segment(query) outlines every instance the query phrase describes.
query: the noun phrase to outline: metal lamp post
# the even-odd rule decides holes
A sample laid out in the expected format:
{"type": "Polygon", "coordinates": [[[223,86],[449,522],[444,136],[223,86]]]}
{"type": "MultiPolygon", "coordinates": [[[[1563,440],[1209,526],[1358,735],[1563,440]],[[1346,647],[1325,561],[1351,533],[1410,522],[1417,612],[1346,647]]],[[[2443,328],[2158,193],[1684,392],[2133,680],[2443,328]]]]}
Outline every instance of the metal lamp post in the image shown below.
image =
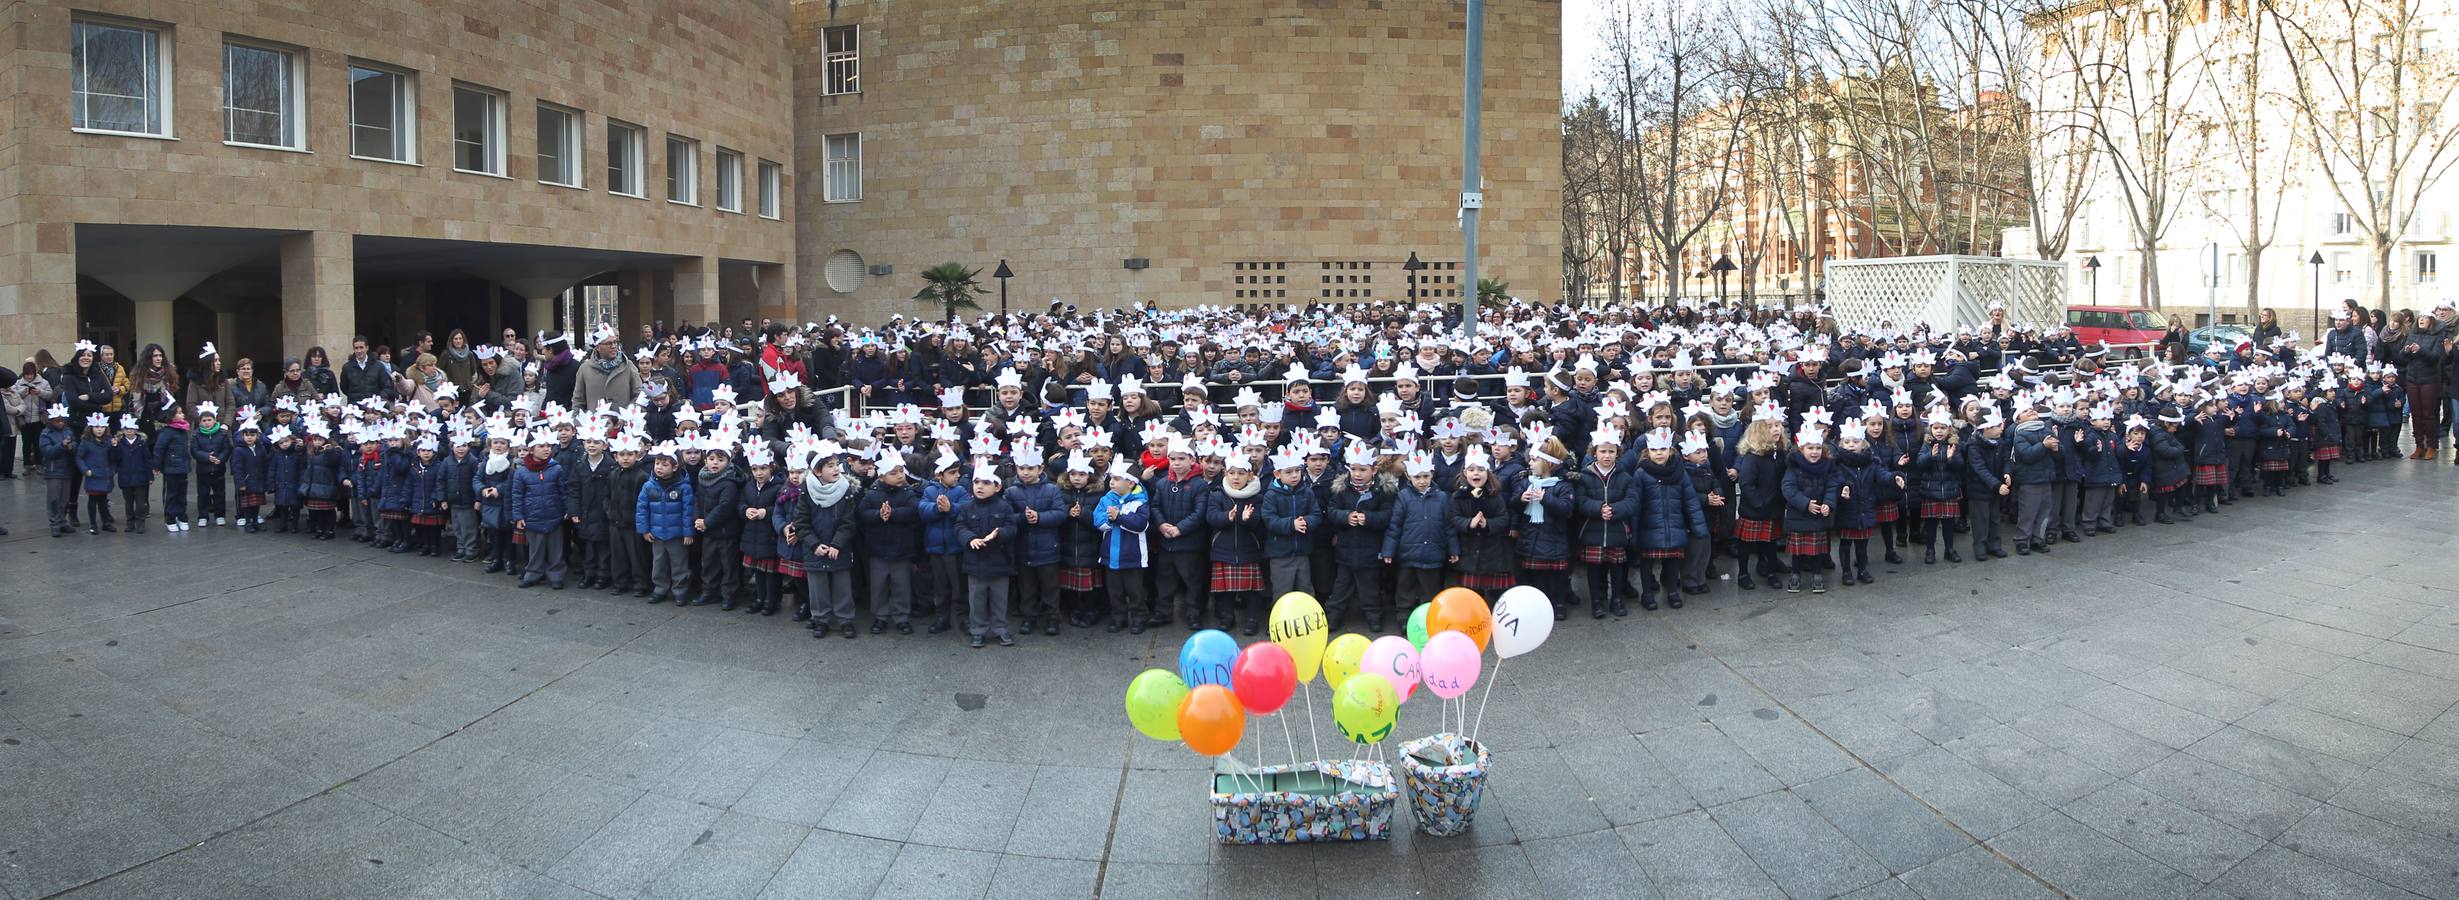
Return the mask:
{"type": "Polygon", "coordinates": [[[1007,319],[1009,311],[1008,290],[1007,280],[1016,275],[1003,257],[993,275],[1000,283],[1001,318],[1003,322],[1007,319]]]}
{"type": "Polygon", "coordinates": [[[1428,268],[1428,264],[1422,261],[1415,251],[1411,251],[1407,260],[1401,266],[1407,274],[1408,288],[1408,299],[1413,308],[1418,300],[1418,290],[1417,286],[1418,272],[1428,268]]]}
{"type": "Polygon", "coordinates": [[[2097,272],[2101,268],[2101,264],[2096,255],[2088,257],[2082,264],[2082,268],[2086,271],[2090,280],[2091,300],[2093,305],[2099,305],[2097,287],[2097,272]]]}
{"type": "Polygon", "coordinates": [[[1718,302],[1721,306],[1727,301],[1727,275],[1737,269],[1729,254],[1721,254],[1710,269],[1715,272],[1719,283],[1718,302]]]}
{"type": "Polygon", "coordinates": [[[2324,324],[2319,317],[2319,295],[2320,273],[2324,258],[2318,251],[2314,251],[2307,261],[2312,270],[2312,328],[2319,334],[2324,330],[2324,324]]]}

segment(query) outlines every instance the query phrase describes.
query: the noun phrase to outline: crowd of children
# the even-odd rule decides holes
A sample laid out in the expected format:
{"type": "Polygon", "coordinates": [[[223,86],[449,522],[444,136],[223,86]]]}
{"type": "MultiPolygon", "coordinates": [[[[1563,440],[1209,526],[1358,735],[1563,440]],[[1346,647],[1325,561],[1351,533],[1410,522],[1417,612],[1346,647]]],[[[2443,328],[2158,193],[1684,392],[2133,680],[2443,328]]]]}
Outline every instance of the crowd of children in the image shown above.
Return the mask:
{"type": "MultiPolygon", "coordinates": [[[[416,400],[283,397],[264,408],[169,407],[148,436],[137,418],[50,408],[40,446],[52,534],[146,531],[158,480],[165,531],[212,525],[358,543],[477,565],[527,586],[611,591],[659,603],[792,615],[819,636],[963,629],[974,647],[1068,627],[1136,631],[1171,623],[1258,632],[1270,600],[1293,589],[1317,594],[1337,629],[1394,630],[1444,586],[1544,588],[1562,619],[1584,598],[1594,618],[1674,607],[1730,578],[1739,590],[1813,591],[1872,583],[1872,539],[1888,564],[1917,547],[1925,563],[1990,561],[2128,527],[2216,513],[2248,497],[2334,481],[2333,463],[2393,457],[2403,401],[2395,367],[2274,348],[2223,348],[2183,367],[2117,363],[2101,347],[2013,353],[1990,332],[1831,334],[1785,322],[1643,323],[1522,316],[1495,321],[1489,346],[1458,344],[1427,315],[1386,323],[1301,313],[1205,311],[979,325],[991,345],[1016,347],[1018,364],[982,372],[989,408],[969,408],[962,385],[946,390],[935,409],[889,402],[777,427],[776,411],[815,403],[796,371],[769,371],[768,400],[737,404],[732,386],[714,386],[705,405],[663,394],[630,406],[571,409],[526,398],[462,407],[451,385],[416,400]],[[1236,378],[1192,369],[1164,388],[1122,365],[1115,376],[1076,377],[1027,363],[1029,342],[1149,350],[1194,335],[1260,349],[1236,378]]],[[[864,346],[976,335],[974,327],[903,322],[855,336],[864,346]]]]}

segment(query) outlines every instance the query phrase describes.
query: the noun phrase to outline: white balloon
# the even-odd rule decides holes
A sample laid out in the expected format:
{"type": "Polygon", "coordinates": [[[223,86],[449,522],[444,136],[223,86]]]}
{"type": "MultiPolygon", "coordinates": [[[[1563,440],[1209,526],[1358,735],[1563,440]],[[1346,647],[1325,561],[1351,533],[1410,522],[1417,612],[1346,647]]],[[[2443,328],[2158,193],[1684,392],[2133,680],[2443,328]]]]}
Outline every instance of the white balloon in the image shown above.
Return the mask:
{"type": "Polygon", "coordinates": [[[1543,591],[1532,586],[1520,585],[1505,591],[1496,601],[1492,609],[1493,622],[1492,646],[1501,658],[1511,658],[1533,651],[1547,640],[1553,628],[1553,610],[1549,599],[1543,591]]]}

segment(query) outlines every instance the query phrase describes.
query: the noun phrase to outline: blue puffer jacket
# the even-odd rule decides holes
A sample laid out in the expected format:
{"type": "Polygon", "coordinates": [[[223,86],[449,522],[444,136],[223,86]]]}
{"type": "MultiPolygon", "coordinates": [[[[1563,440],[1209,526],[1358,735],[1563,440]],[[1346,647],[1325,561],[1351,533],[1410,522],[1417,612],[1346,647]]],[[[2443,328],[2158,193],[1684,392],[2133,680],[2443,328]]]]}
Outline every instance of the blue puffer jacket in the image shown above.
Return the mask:
{"type": "Polygon", "coordinates": [[[1378,567],[1384,535],[1390,517],[1392,489],[1381,477],[1371,481],[1365,491],[1356,490],[1347,476],[1343,475],[1334,485],[1329,497],[1326,520],[1331,528],[1335,563],[1345,567],[1378,567]],[[1363,512],[1363,524],[1355,526],[1349,524],[1352,512],[1363,512]]]}
{"type": "Polygon", "coordinates": [[[1062,534],[1066,524],[1067,503],[1059,487],[1046,479],[1030,484],[1014,484],[1005,493],[1018,512],[1018,526],[1021,530],[1017,547],[1017,559],[1020,566],[1039,567],[1060,564],[1062,555],[1062,534]],[[1022,514],[1029,509],[1035,512],[1038,522],[1026,523],[1022,514]]]}
{"type": "Polygon", "coordinates": [[[2044,440],[2054,435],[2051,424],[2043,418],[2016,425],[2011,438],[2011,457],[2007,474],[2011,475],[2016,486],[2035,484],[2047,484],[2057,480],[2057,453],[2044,445],[2044,440]]]}
{"type": "Polygon", "coordinates": [[[1210,561],[1237,564],[1260,562],[1263,558],[1264,544],[1262,501],[1265,488],[1260,482],[1249,482],[1255,492],[1244,498],[1231,497],[1225,478],[1224,483],[1215,487],[1207,496],[1203,504],[1210,561]]]}
{"type": "Polygon", "coordinates": [[[340,481],[350,464],[347,455],[340,447],[328,444],[321,449],[306,452],[302,477],[302,491],[306,500],[335,500],[339,494],[340,481]]]}
{"type": "Polygon", "coordinates": [[[1130,570],[1147,568],[1149,559],[1146,538],[1152,519],[1149,495],[1139,488],[1128,494],[1105,492],[1092,512],[1096,526],[1104,536],[1100,563],[1110,570],[1130,570]]]}
{"type": "MultiPolygon", "coordinates": [[[[190,440],[190,453],[195,473],[211,477],[223,474],[232,457],[235,440],[228,428],[218,428],[213,433],[206,433],[201,430],[196,431],[190,440]]],[[[166,462],[160,469],[167,474],[177,474],[166,462]]]]}
{"type": "Polygon", "coordinates": [[[1402,568],[1440,569],[1459,554],[1458,536],[1451,523],[1449,496],[1440,490],[1419,491],[1412,485],[1403,485],[1394,498],[1380,554],[1402,568]]]}
{"type": "Polygon", "coordinates": [[[919,515],[924,527],[923,542],[925,554],[935,556],[961,553],[965,548],[955,535],[954,516],[973,500],[969,486],[961,482],[954,486],[945,486],[933,481],[922,489],[919,515]],[[950,507],[944,512],[939,509],[937,500],[946,496],[950,507]]]}
{"type": "MultiPolygon", "coordinates": [[[[165,425],[157,431],[153,443],[151,464],[154,469],[165,475],[177,475],[192,474],[200,457],[190,456],[197,442],[188,430],[165,425]]],[[[219,454],[227,460],[228,449],[226,445],[221,447],[219,454]]],[[[221,434],[226,438],[227,432],[221,434]]]]}
{"type": "MultiPolygon", "coordinates": [[[[407,512],[413,509],[412,484],[412,460],[402,453],[388,449],[380,452],[381,482],[373,482],[363,479],[359,485],[376,484],[378,493],[370,495],[381,512],[407,512]]],[[[361,465],[362,474],[367,471],[367,466],[361,465]]]]}
{"type": "Polygon", "coordinates": [[[507,510],[530,533],[547,533],[557,530],[575,507],[576,485],[562,467],[550,460],[543,469],[533,471],[524,463],[514,465],[512,484],[507,510]]]}
{"type": "Polygon", "coordinates": [[[1144,484],[1154,524],[1147,536],[1159,552],[1203,552],[1206,548],[1207,538],[1203,531],[1206,500],[1214,487],[1201,474],[1192,474],[1183,481],[1175,481],[1165,472],[1144,484]],[[1159,527],[1164,524],[1175,525],[1180,531],[1179,537],[1167,537],[1159,527]]]}
{"type": "Polygon", "coordinates": [[[1968,464],[1967,456],[1974,448],[1952,444],[1925,442],[1916,453],[1911,472],[1903,473],[1908,476],[1907,494],[1914,502],[1959,500],[1963,498],[1968,464]]]}
{"type": "Polygon", "coordinates": [[[977,499],[954,513],[954,531],[963,548],[962,570],[966,575],[979,578],[1004,578],[1016,574],[1016,547],[1021,517],[1013,504],[1001,493],[985,499],[977,499]],[[972,542],[986,537],[990,539],[983,547],[974,548],[972,542]]]}
{"type": "Polygon", "coordinates": [[[1638,549],[1682,549],[1693,539],[1704,539],[1709,535],[1702,502],[1690,477],[1677,459],[1661,465],[1642,460],[1632,479],[1639,488],[1638,511],[1631,519],[1638,549]]]}
{"type": "Polygon", "coordinates": [[[268,482],[269,471],[268,466],[269,448],[260,441],[255,444],[238,443],[230,449],[228,468],[236,490],[242,492],[262,494],[270,493],[268,482]]]}
{"type": "Polygon", "coordinates": [[[1575,541],[1578,547],[1628,548],[1633,517],[1638,513],[1642,491],[1634,475],[1615,473],[1600,475],[1592,465],[1582,467],[1573,479],[1574,493],[1579,515],[1575,541]],[[1612,508],[1612,520],[1601,518],[1607,505],[1612,508]]]}
{"type": "Polygon", "coordinates": [[[480,505],[481,526],[490,530],[509,527],[513,517],[505,515],[510,498],[513,471],[521,466],[517,459],[507,459],[508,467],[503,471],[490,474],[488,458],[474,456],[471,474],[473,493],[480,505]],[[491,498],[484,496],[489,488],[496,489],[497,495],[491,498]]]}
{"type": "Polygon", "coordinates": [[[1966,496],[1996,498],[2007,470],[2008,456],[2007,443],[2003,438],[1993,440],[1980,436],[1977,431],[1970,435],[1959,456],[1963,464],[1964,491],[1966,496]]]}
{"type": "Polygon", "coordinates": [[[442,458],[425,463],[413,461],[404,474],[407,484],[408,511],[413,515],[435,514],[443,510],[445,495],[445,477],[452,470],[442,458]]]}
{"type": "Polygon", "coordinates": [[[112,445],[112,466],[120,487],[143,487],[152,483],[154,474],[150,463],[154,454],[141,436],[124,440],[115,439],[112,445]]]}
{"type": "Polygon", "coordinates": [[[921,516],[922,489],[909,478],[903,484],[892,487],[877,479],[862,493],[854,519],[858,523],[861,540],[860,552],[870,559],[891,562],[908,562],[915,559],[922,541],[921,516]],[[888,521],[881,521],[876,512],[883,503],[891,509],[888,521]]]}
{"type": "Polygon", "coordinates": [[[1836,479],[1839,486],[1834,525],[1839,529],[1876,528],[1881,483],[1892,485],[1894,475],[1883,463],[1866,452],[1839,451],[1836,455],[1836,479]],[[1845,490],[1849,488],[1850,498],[1844,498],[1845,490]]]}
{"type": "Polygon", "coordinates": [[[365,500],[379,504],[384,498],[387,487],[385,479],[390,475],[389,470],[393,462],[391,451],[380,447],[371,459],[363,450],[345,451],[344,458],[347,468],[343,476],[350,480],[350,491],[354,500],[365,500]]]}
{"type": "Polygon", "coordinates": [[[693,535],[692,522],[696,505],[692,480],[688,474],[679,471],[662,478],[653,475],[642,486],[635,503],[634,532],[661,541],[679,540],[693,535]]]}
{"type": "Polygon", "coordinates": [[[1772,522],[1778,519],[1786,506],[1781,485],[1787,469],[1781,459],[1772,454],[1737,454],[1737,514],[1740,518],[1772,522]]]}
{"type": "Polygon", "coordinates": [[[76,467],[83,478],[82,490],[89,494],[109,494],[117,485],[113,463],[115,456],[111,444],[88,439],[79,441],[75,448],[76,467]]]}
{"type": "Polygon", "coordinates": [[[2082,464],[2080,480],[2088,487],[2114,487],[2124,482],[2123,440],[2113,432],[2087,427],[2084,432],[2079,452],[2082,464]]]}
{"type": "Polygon", "coordinates": [[[436,462],[436,475],[442,500],[450,510],[467,509],[478,500],[471,476],[480,458],[476,456],[456,457],[449,454],[439,456],[436,462]]]}
{"type": "Polygon", "coordinates": [[[1536,510],[1532,512],[1531,503],[1520,500],[1537,479],[1524,473],[1510,485],[1507,498],[1518,533],[1515,550],[1523,559],[1543,561],[1568,560],[1572,553],[1570,537],[1577,505],[1574,484],[1568,479],[1552,478],[1552,483],[1544,487],[1541,499],[1535,502],[1536,510]]]}
{"type": "MultiPolygon", "coordinates": [[[[796,522],[796,543],[808,571],[821,573],[851,570],[861,549],[855,546],[862,509],[860,496],[849,494],[832,506],[821,506],[805,491],[786,514],[796,522]],[[833,559],[817,554],[816,549],[823,545],[840,549],[840,554],[833,559]]],[[[745,543],[747,548],[751,542],[749,532],[760,529],[747,529],[745,543]]]]}
{"type": "Polygon", "coordinates": [[[705,469],[692,473],[696,498],[695,516],[706,526],[701,533],[705,538],[716,540],[738,539],[744,530],[744,521],[741,514],[744,476],[741,470],[731,467],[712,477],[705,469]]]}
{"type": "Polygon", "coordinates": [[[1316,535],[1324,525],[1323,510],[1311,485],[1302,480],[1295,486],[1284,485],[1276,478],[1266,486],[1262,496],[1262,519],[1265,535],[1264,555],[1268,558],[1302,557],[1311,555],[1316,542],[1316,535]],[[1296,529],[1296,522],[1305,519],[1307,532],[1299,533],[1296,529]]]}
{"type": "MultiPolygon", "coordinates": [[[[743,485],[742,508],[746,517],[738,549],[744,557],[763,560],[784,558],[780,545],[781,532],[787,520],[806,514],[799,506],[808,504],[784,505],[779,502],[785,486],[784,476],[773,470],[767,481],[758,481],[747,477],[743,485]],[[766,517],[752,521],[748,515],[755,509],[764,511],[766,517]]],[[[840,499],[840,506],[850,506],[857,497],[850,495],[840,499]]],[[[850,563],[851,550],[849,546],[847,556],[850,563]]]]}
{"type": "Polygon", "coordinates": [[[1832,510],[1839,502],[1838,494],[1842,483],[1835,458],[1826,456],[1814,463],[1809,461],[1797,450],[1791,455],[1782,486],[1786,507],[1782,528],[1787,532],[1818,532],[1833,528],[1833,517],[1813,514],[1808,505],[1817,501],[1832,510]]]}
{"type": "Polygon", "coordinates": [[[64,428],[46,428],[39,436],[39,451],[45,479],[68,480],[77,477],[76,450],[77,443],[75,434],[64,428]]]}
{"type": "Polygon", "coordinates": [[[306,478],[307,454],[303,448],[295,446],[287,450],[276,448],[265,454],[266,482],[273,505],[284,507],[300,507],[306,500],[304,490],[306,478]]]}

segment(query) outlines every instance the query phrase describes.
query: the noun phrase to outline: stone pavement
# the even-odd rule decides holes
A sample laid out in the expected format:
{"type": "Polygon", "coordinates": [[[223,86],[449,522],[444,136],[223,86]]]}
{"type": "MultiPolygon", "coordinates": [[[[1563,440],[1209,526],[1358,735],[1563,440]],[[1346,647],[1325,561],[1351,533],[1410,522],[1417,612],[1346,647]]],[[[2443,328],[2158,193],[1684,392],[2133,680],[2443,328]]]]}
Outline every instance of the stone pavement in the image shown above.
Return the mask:
{"type": "MultiPolygon", "coordinates": [[[[1478,825],[1454,840],[1400,834],[1389,843],[1293,848],[1222,848],[1212,838],[1198,757],[1133,735],[1119,705],[1125,683],[1144,666],[1173,664],[1181,629],[1135,637],[1093,631],[972,652],[945,636],[813,640],[789,622],[570,592],[520,591],[471,567],[265,534],[42,536],[39,480],[0,485],[0,681],[0,894],[158,897],[1195,897],[2112,897],[2459,896],[2459,530],[2459,469],[2391,461],[2347,468],[2343,485],[1987,565],[1885,567],[1878,584],[1818,596],[1722,590],[1685,610],[1564,624],[1545,648],[1507,665],[1484,732],[1498,757],[1478,825]]],[[[1431,732],[1433,707],[1413,700],[1397,733],[1431,732]]]]}

